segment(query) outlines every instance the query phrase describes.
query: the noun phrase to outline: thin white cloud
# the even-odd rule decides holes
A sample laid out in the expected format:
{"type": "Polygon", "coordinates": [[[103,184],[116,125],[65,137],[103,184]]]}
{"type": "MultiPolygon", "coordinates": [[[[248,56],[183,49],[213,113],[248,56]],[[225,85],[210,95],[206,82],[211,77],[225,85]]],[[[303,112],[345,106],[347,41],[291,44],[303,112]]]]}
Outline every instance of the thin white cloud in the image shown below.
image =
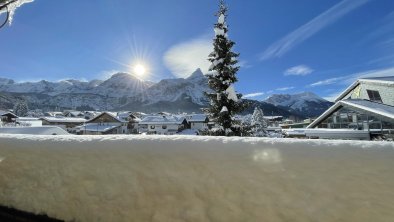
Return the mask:
{"type": "Polygon", "coordinates": [[[243,98],[252,98],[264,95],[266,93],[262,92],[255,92],[257,93],[252,93],[244,95],[243,94],[243,98]]]}
{"type": "MultiPolygon", "coordinates": [[[[363,78],[384,77],[390,76],[394,76],[394,67],[389,67],[387,68],[375,70],[370,70],[354,74],[344,76],[335,78],[332,78],[324,80],[319,81],[309,85],[309,86],[306,87],[311,87],[327,85],[338,84],[347,86],[351,84],[357,80],[358,79],[363,78]]],[[[329,101],[335,101],[335,100],[342,92],[343,91],[340,91],[333,93],[323,98],[329,101]]]]}
{"type": "Polygon", "coordinates": [[[323,80],[310,84],[309,87],[314,87],[328,85],[334,84],[340,81],[341,80],[345,79],[347,77],[334,77],[336,78],[331,78],[323,80]]]}
{"type": "Polygon", "coordinates": [[[296,88],[294,87],[283,87],[281,88],[277,88],[276,91],[286,91],[296,88]]]}
{"type": "Polygon", "coordinates": [[[283,38],[276,42],[263,52],[261,56],[261,60],[265,60],[271,58],[277,57],[277,58],[282,56],[290,50],[296,46],[309,38],[327,26],[335,22],[341,18],[355,9],[365,4],[371,0],[343,0],[323,13],[313,19],[300,27],[283,38]]]}
{"type": "Polygon", "coordinates": [[[201,37],[184,42],[175,45],[165,52],[163,59],[166,66],[172,73],[174,75],[178,77],[185,78],[194,72],[197,68],[201,68],[203,73],[207,73],[210,66],[210,62],[208,60],[208,56],[213,50],[212,39],[205,36],[201,37]]]}
{"type": "Polygon", "coordinates": [[[331,78],[319,81],[308,85],[308,87],[312,87],[328,85],[337,84],[343,84],[348,85],[360,78],[382,77],[390,76],[394,76],[394,67],[389,67],[389,68],[370,70],[358,73],[347,75],[340,77],[331,78]]]}
{"type": "Polygon", "coordinates": [[[314,71],[313,69],[305,65],[299,65],[297,66],[292,67],[288,69],[284,72],[285,77],[286,76],[292,75],[299,76],[304,76],[310,74],[314,71]]]}

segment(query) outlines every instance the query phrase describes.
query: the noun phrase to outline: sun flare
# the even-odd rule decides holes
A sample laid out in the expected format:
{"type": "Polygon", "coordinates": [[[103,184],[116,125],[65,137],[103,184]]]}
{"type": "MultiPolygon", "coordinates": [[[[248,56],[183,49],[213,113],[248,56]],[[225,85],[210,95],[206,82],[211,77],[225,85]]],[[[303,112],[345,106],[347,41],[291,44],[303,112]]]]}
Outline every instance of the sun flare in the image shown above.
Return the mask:
{"type": "Polygon", "coordinates": [[[145,66],[141,64],[138,64],[134,66],[133,69],[135,75],[140,76],[140,77],[145,75],[147,70],[145,66]]]}

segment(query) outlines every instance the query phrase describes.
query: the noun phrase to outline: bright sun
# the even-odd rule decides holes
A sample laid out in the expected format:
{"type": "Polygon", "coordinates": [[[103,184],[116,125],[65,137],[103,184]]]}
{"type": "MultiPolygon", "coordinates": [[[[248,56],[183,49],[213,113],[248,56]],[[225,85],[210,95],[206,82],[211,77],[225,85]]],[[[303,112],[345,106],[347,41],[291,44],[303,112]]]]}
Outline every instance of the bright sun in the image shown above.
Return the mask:
{"type": "Polygon", "coordinates": [[[142,76],[146,74],[146,70],[145,66],[141,64],[138,64],[134,66],[133,69],[134,73],[139,76],[142,76]]]}

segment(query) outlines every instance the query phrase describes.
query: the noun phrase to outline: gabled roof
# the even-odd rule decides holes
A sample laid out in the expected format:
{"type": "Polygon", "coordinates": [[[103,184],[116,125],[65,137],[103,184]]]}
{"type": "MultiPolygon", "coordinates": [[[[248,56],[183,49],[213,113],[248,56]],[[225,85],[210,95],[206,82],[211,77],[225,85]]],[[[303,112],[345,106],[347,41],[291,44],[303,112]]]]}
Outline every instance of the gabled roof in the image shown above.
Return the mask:
{"type": "Polygon", "coordinates": [[[363,83],[371,83],[384,84],[390,86],[394,86],[394,76],[387,76],[385,77],[371,77],[361,78],[356,81],[352,84],[339,95],[335,101],[336,102],[337,102],[342,99],[360,84],[363,83]]]}
{"type": "Polygon", "coordinates": [[[349,99],[345,100],[342,100],[337,102],[325,112],[309,125],[308,124],[307,128],[314,128],[330,115],[336,111],[341,107],[345,106],[346,107],[352,107],[350,108],[361,110],[365,112],[372,113],[378,116],[391,119],[394,120],[394,107],[392,106],[387,105],[366,100],[356,99],[349,99]]]}
{"type": "Polygon", "coordinates": [[[0,116],[9,116],[9,115],[13,117],[13,118],[17,118],[18,116],[13,113],[8,111],[0,110],[0,116]]]}
{"type": "Polygon", "coordinates": [[[118,112],[117,115],[118,118],[121,119],[126,119],[130,117],[130,118],[135,119],[139,119],[131,112],[118,112]]]}
{"type": "Polygon", "coordinates": [[[358,100],[346,100],[342,101],[343,104],[364,110],[368,112],[374,113],[378,115],[394,119],[394,107],[380,103],[373,102],[366,100],[360,100],[356,99],[358,100]]]}
{"type": "Polygon", "coordinates": [[[40,119],[48,122],[55,123],[82,123],[86,122],[86,119],[81,118],[65,117],[41,117],[40,119]]]}
{"type": "Polygon", "coordinates": [[[68,113],[68,115],[77,116],[82,116],[85,114],[79,111],[72,111],[68,113]]]}
{"type": "Polygon", "coordinates": [[[188,115],[187,121],[190,122],[208,122],[209,120],[209,118],[204,114],[193,114],[189,116],[188,115]]]}
{"type": "Polygon", "coordinates": [[[104,133],[116,128],[120,127],[120,125],[112,124],[105,124],[93,123],[89,123],[78,127],[77,128],[82,131],[95,132],[104,132],[104,133]]]}
{"type": "Polygon", "coordinates": [[[394,84],[394,76],[386,76],[382,77],[371,77],[361,78],[361,80],[371,81],[375,81],[384,82],[391,84],[394,84]]]}
{"type": "Polygon", "coordinates": [[[87,121],[89,123],[99,118],[104,115],[108,115],[115,119],[118,122],[129,122],[124,120],[123,120],[118,117],[116,113],[110,112],[104,112],[87,121]]]}

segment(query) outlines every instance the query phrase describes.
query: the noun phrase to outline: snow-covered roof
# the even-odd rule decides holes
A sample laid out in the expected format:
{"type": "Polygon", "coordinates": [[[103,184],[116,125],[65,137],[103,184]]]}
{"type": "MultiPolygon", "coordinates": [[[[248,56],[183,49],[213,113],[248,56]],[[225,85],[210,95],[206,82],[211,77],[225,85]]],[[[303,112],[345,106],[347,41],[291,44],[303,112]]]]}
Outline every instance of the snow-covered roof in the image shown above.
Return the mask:
{"type": "Polygon", "coordinates": [[[337,102],[320,116],[314,121],[309,125],[308,124],[307,128],[313,128],[315,127],[325,119],[339,108],[339,107],[344,106],[360,109],[367,112],[373,113],[380,116],[392,119],[394,119],[394,107],[392,106],[387,105],[366,100],[356,99],[348,99],[346,100],[342,100],[337,102]]]}
{"type": "Polygon", "coordinates": [[[345,105],[351,106],[367,111],[383,116],[393,119],[394,119],[394,107],[392,106],[387,105],[379,103],[373,102],[366,100],[362,100],[356,99],[358,100],[345,100],[340,102],[343,104],[347,104],[345,105]]]}
{"type": "Polygon", "coordinates": [[[98,118],[102,117],[101,116],[106,114],[112,117],[119,122],[127,122],[129,121],[122,119],[124,118],[119,117],[116,112],[105,112],[101,113],[102,114],[96,116],[88,121],[89,122],[91,122],[97,119],[98,118]]]}
{"type": "Polygon", "coordinates": [[[118,112],[117,115],[118,118],[126,120],[124,119],[126,119],[130,117],[134,119],[139,119],[133,114],[131,113],[133,112],[118,112]]]}
{"type": "Polygon", "coordinates": [[[390,83],[394,83],[394,76],[386,76],[384,77],[373,77],[361,78],[361,80],[377,81],[381,81],[390,83]]]}
{"type": "Polygon", "coordinates": [[[193,114],[189,116],[188,115],[187,121],[190,122],[203,122],[207,121],[208,117],[204,114],[193,114]]]}
{"type": "Polygon", "coordinates": [[[337,102],[342,99],[350,92],[354,89],[361,83],[374,83],[383,84],[394,87],[394,76],[387,76],[385,77],[371,77],[361,78],[356,81],[352,84],[339,95],[335,101],[336,102],[337,102]]]}
{"type": "Polygon", "coordinates": [[[183,117],[179,118],[174,116],[147,116],[138,123],[141,124],[178,124],[182,124],[182,122],[186,119],[183,117]]]}
{"type": "Polygon", "coordinates": [[[59,127],[53,126],[41,126],[39,127],[0,127],[0,134],[22,134],[41,135],[68,135],[69,133],[59,127]]]}
{"type": "Polygon", "coordinates": [[[264,119],[271,120],[281,119],[284,117],[282,116],[263,116],[264,119]]]}
{"type": "Polygon", "coordinates": [[[72,111],[68,113],[72,115],[74,116],[83,115],[85,114],[79,111],[72,111]]]}
{"type": "Polygon", "coordinates": [[[17,121],[42,121],[38,118],[30,117],[19,117],[18,116],[17,121]]]}
{"type": "Polygon", "coordinates": [[[81,131],[98,132],[106,132],[111,130],[120,126],[121,125],[113,124],[104,124],[94,123],[90,123],[85,125],[77,127],[77,129],[81,130],[81,131]]]}
{"type": "Polygon", "coordinates": [[[0,110],[0,116],[11,115],[15,116],[16,118],[17,116],[11,112],[2,110],[0,110]]]}
{"type": "Polygon", "coordinates": [[[64,117],[43,117],[39,119],[41,119],[49,122],[64,123],[82,123],[86,122],[86,119],[80,118],[64,117]]]}

